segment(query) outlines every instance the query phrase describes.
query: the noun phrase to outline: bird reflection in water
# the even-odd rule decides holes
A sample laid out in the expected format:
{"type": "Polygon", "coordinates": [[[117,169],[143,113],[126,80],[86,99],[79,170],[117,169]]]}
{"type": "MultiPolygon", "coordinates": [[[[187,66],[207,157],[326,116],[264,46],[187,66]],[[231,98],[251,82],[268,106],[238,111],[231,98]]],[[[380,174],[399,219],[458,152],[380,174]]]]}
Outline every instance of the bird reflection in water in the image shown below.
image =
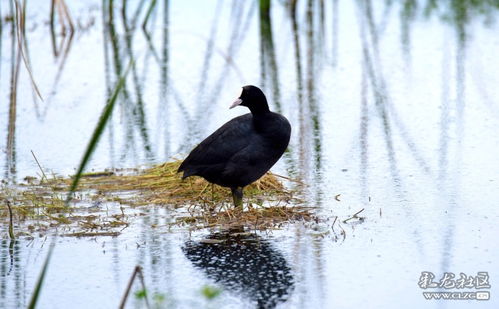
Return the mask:
{"type": "Polygon", "coordinates": [[[293,278],[291,270],[282,254],[274,249],[269,242],[254,234],[232,232],[216,233],[212,234],[202,241],[187,241],[183,248],[184,253],[194,266],[203,270],[207,276],[223,286],[227,290],[243,295],[255,303],[256,308],[274,308],[280,303],[285,302],[293,288],[293,278]]]}

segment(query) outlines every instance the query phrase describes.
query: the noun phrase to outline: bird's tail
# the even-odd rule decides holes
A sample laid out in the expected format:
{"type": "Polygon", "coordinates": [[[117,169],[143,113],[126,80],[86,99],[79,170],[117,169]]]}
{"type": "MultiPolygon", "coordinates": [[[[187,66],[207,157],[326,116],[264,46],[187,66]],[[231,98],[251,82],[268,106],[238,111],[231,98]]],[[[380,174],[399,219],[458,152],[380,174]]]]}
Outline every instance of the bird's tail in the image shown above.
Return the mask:
{"type": "Polygon", "coordinates": [[[183,172],[182,179],[184,179],[188,177],[192,176],[196,174],[196,170],[192,168],[190,168],[184,164],[186,162],[184,161],[179,167],[177,171],[177,173],[183,172]]]}

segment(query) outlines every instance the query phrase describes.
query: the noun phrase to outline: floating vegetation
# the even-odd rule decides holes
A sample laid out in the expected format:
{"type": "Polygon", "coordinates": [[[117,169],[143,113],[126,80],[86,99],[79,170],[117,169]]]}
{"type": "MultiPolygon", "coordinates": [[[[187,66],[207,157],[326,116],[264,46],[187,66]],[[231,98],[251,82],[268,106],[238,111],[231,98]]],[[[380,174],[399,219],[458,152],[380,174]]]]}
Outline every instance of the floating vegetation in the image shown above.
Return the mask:
{"type": "MultiPolygon", "coordinates": [[[[84,174],[80,182],[80,189],[96,190],[104,194],[113,193],[124,193],[132,191],[137,192],[132,196],[121,195],[121,201],[133,206],[150,204],[163,205],[167,204],[177,207],[200,204],[206,206],[215,206],[222,203],[228,203],[232,201],[229,189],[214,185],[199,177],[192,177],[182,180],[177,171],[181,160],[166,163],[142,170],[132,170],[110,171],[84,174]]],[[[287,202],[294,198],[292,192],[286,189],[276,177],[283,177],[268,173],[254,183],[246,187],[244,191],[248,201],[261,204],[263,199],[268,200],[281,200],[287,202]]],[[[55,179],[48,183],[57,186],[68,184],[71,179],[55,179]]]]}
{"type": "Polygon", "coordinates": [[[204,209],[198,210],[191,212],[189,216],[177,217],[174,225],[188,226],[195,229],[219,227],[224,230],[230,230],[236,228],[245,227],[254,230],[262,230],[280,228],[285,224],[298,221],[315,221],[316,217],[312,214],[309,207],[305,207],[295,206],[291,207],[287,206],[274,206],[268,207],[257,205],[256,207],[251,206],[246,210],[230,207],[230,208],[208,211],[204,209]]]}
{"type": "MultiPolygon", "coordinates": [[[[0,189],[0,200],[9,201],[16,221],[26,221],[28,234],[35,232],[43,233],[52,228],[62,227],[59,231],[62,236],[85,237],[116,236],[131,223],[131,217],[143,216],[149,207],[162,207],[170,218],[168,228],[177,227],[193,229],[208,228],[225,228],[243,227],[254,230],[261,230],[281,227],[289,222],[317,220],[309,208],[297,205],[301,203],[294,191],[286,188],[278,178],[291,179],[270,173],[245,188],[245,210],[233,207],[229,189],[214,185],[199,177],[192,177],[182,180],[177,171],[181,161],[174,161],[148,168],[111,170],[82,174],[78,190],[69,206],[65,204],[65,197],[73,181],[72,177],[59,177],[25,178],[26,182],[19,186],[0,189]]],[[[8,207],[0,209],[0,218],[9,218],[8,207]]]]}

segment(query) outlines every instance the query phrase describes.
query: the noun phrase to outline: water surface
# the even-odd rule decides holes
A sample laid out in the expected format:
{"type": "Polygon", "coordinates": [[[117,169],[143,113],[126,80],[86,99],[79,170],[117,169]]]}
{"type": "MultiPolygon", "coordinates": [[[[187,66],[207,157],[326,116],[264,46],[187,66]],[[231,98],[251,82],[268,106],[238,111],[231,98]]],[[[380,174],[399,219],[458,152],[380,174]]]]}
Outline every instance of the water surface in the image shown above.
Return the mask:
{"type": "MultiPolygon", "coordinates": [[[[498,266],[499,172],[499,94],[496,86],[499,82],[497,4],[488,1],[456,2],[409,1],[308,1],[272,2],[268,12],[263,1],[158,1],[151,14],[145,33],[141,27],[149,4],[127,0],[124,14],[120,2],[91,1],[66,3],[76,28],[72,37],[62,32],[58,12],[54,37],[50,37],[50,3],[28,3],[26,14],[27,55],[43,101],[37,99],[22,60],[17,68],[16,42],[12,34],[10,1],[1,1],[0,122],[4,129],[0,141],[0,170],[4,183],[14,184],[40,172],[30,150],[47,172],[69,176],[75,171],[105,103],[132,56],[137,62],[90,164],[91,170],[143,166],[182,157],[198,142],[229,119],[247,111],[227,108],[245,84],[256,84],[264,90],[273,109],[285,115],[294,127],[289,151],[272,170],[307,183],[306,200],[325,221],[320,224],[291,224],[281,229],[258,233],[227,245],[208,245],[203,240],[219,237],[218,231],[204,230],[191,233],[183,228],[167,229],[173,213],[167,208],[126,209],[128,215],[138,214],[119,237],[58,238],[41,295],[39,308],[117,308],[135,265],[142,265],[148,292],[164,296],[163,308],[360,308],[496,308],[499,282],[498,266]],[[491,285],[489,301],[425,301],[418,283],[422,271],[432,271],[439,279],[444,272],[472,274],[488,270],[491,285]],[[222,289],[221,295],[210,302],[199,292],[208,285],[222,289]],[[14,101],[11,88],[15,71],[19,71],[14,101]],[[341,222],[361,210],[362,220],[341,222]]],[[[46,255],[52,236],[26,235],[11,244],[3,227],[0,255],[0,308],[26,307],[46,255]]],[[[128,308],[144,308],[144,302],[131,297],[128,308]]]]}

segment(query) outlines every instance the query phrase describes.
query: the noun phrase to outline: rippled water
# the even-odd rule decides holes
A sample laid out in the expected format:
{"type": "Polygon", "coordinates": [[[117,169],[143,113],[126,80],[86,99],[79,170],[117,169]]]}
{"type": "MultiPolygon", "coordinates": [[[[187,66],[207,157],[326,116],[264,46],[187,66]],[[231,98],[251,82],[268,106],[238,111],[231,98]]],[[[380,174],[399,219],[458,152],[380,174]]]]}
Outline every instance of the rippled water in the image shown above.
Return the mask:
{"type": "MultiPolygon", "coordinates": [[[[56,26],[55,56],[50,34],[49,3],[28,3],[26,40],[33,74],[44,100],[36,99],[24,65],[21,61],[15,104],[11,95],[12,72],[16,70],[8,1],[0,1],[2,18],[0,77],[1,103],[0,172],[5,183],[18,183],[26,176],[40,173],[31,149],[45,170],[66,176],[75,172],[105,102],[132,54],[137,63],[90,164],[90,169],[140,166],[182,157],[199,141],[229,119],[247,111],[227,108],[244,84],[261,85],[274,109],[287,116],[293,127],[290,150],[272,170],[307,182],[306,204],[316,207],[325,222],[318,225],[292,224],[276,230],[247,235],[220,244],[213,240],[224,236],[208,230],[189,232],[182,228],[167,229],[172,217],[171,209],[126,209],[136,215],[119,237],[58,238],[40,298],[40,308],[111,308],[119,305],[135,265],[142,265],[149,295],[162,295],[165,308],[402,308],[498,308],[498,246],[499,192],[499,94],[496,86],[499,82],[497,5],[492,2],[441,2],[433,10],[426,1],[297,1],[296,19],[284,1],[272,1],[271,16],[254,1],[158,1],[148,24],[150,43],[141,28],[148,3],[133,20],[141,1],[128,1],[124,20],[120,1],[110,15],[109,1],[67,2],[76,29],[72,39],[62,35],[59,22],[56,26]],[[485,270],[490,274],[490,301],[425,300],[418,282],[422,271],[432,271],[439,280],[444,272],[472,275],[485,270]],[[210,301],[199,292],[206,286],[221,288],[222,294],[210,301]],[[342,222],[361,210],[362,220],[342,222]]],[[[0,257],[0,308],[18,308],[27,306],[52,238],[38,235],[22,236],[10,244],[3,218],[0,257]]],[[[143,300],[130,297],[128,308],[145,307],[143,300]]]]}

